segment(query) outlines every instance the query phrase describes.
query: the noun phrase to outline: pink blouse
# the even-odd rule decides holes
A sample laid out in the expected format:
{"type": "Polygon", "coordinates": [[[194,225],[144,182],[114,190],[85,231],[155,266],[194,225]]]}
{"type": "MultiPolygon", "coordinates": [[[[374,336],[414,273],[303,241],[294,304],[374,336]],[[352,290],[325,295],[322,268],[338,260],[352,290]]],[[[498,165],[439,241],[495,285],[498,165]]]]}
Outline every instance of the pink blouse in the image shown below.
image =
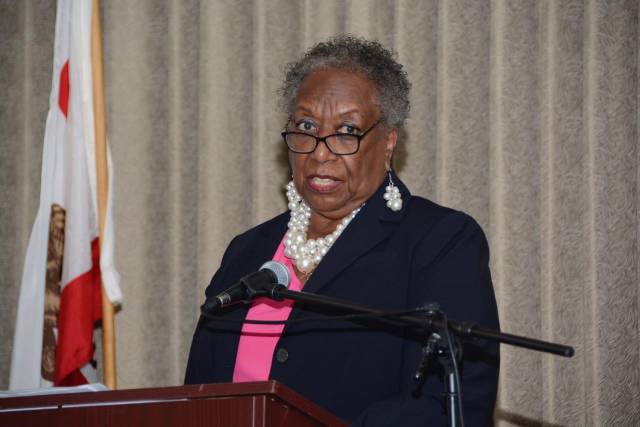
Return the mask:
{"type": "MultiPolygon", "coordinates": [[[[262,381],[269,378],[274,351],[284,328],[284,324],[266,325],[244,323],[242,329],[237,353],[233,377],[233,383],[239,382],[262,381]]],[[[246,317],[247,320],[286,320],[290,316],[294,302],[289,300],[275,301],[268,298],[258,298],[253,303],[246,317]]],[[[291,260],[284,256],[284,242],[281,241],[272,260],[282,263],[288,268],[291,278],[289,289],[299,292],[302,288],[302,284],[295,274],[291,260]]]]}

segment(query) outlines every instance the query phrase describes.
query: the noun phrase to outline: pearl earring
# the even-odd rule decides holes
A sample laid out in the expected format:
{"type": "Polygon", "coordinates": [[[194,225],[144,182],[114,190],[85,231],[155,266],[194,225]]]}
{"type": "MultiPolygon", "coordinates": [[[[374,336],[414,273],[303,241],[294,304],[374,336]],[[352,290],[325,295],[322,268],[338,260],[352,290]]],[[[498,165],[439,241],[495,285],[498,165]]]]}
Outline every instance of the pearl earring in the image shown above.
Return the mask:
{"type": "Polygon", "coordinates": [[[386,186],[385,191],[383,195],[384,200],[386,200],[386,206],[393,211],[396,212],[400,211],[402,208],[403,201],[402,201],[399,188],[394,184],[392,178],[390,169],[388,174],[389,178],[389,185],[386,186]]]}

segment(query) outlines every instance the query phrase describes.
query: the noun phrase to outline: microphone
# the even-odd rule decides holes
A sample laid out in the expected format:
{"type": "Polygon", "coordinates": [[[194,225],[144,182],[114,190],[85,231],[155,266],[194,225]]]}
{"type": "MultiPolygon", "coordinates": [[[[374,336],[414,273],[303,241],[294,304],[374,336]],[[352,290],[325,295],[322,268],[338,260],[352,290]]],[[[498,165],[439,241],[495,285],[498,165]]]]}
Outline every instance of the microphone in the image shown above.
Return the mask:
{"type": "Polygon", "coordinates": [[[274,291],[279,287],[283,287],[288,288],[290,281],[290,276],[287,267],[280,263],[275,261],[268,261],[262,265],[258,271],[245,276],[238,282],[226,290],[212,298],[208,298],[200,308],[201,312],[204,316],[211,316],[218,313],[224,308],[230,305],[240,302],[253,299],[257,296],[266,295],[274,295],[274,291]]]}

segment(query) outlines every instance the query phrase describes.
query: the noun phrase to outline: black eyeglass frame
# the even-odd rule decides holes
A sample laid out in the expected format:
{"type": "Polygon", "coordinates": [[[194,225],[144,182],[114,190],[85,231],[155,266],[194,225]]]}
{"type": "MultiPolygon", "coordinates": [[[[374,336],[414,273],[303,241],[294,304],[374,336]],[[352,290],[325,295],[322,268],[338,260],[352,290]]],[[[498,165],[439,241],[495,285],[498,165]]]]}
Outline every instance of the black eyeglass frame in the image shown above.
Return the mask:
{"type": "Polygon", "coordinates": [[[323,137],[319,137],[305,132],[293,131],[286,131],[281,133],[284,141],[290,151],[297,154],[309,154],[314,152],[317,148],[320,142],[324,142],[328,150],[335,155],[352,155],[358,153],[363,138],[379,124],[383,121],[380,117],[377,121],[360,135],[345,133],[338,133],[327,135],[323,137]],[[335,153],[327,142],[327,139],[333,137],[338,137],[341,136],[348,136],[357,138],[357,143],[355,151],[348,153],[335,153]],[[315,139],[316,143],[312,149],[308,151],[297,151],[291,148],[291,147],[287,141],[287,135],[297,135],[295,134],[311,137],[315,139]]]}

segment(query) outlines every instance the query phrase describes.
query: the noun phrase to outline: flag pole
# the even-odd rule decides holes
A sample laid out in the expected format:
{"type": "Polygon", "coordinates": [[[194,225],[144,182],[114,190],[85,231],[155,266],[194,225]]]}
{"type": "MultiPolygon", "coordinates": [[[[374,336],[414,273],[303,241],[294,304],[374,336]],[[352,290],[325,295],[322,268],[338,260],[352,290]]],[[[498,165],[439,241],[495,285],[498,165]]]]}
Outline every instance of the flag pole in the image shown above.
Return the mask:
{"type": "MultiPolygon", "coordinates": [[[[104,97],[104,87],[103,64],[102,43],[100,13],[100,0],[93,0],[92,13],[91,52],[93,91],[93,98],[95,129],[96,167],[98,215],[99,221],[99,240],[101,247],[104,241],[104,233],[106,214],[108,190],[108,175],[104,97]]],[[[115,350],[115,339],[114,308],[105,291],[104,285],[102,288],[102,342],[104,373],[104,384],[111,389],[117,389],[115,350]]]]}

